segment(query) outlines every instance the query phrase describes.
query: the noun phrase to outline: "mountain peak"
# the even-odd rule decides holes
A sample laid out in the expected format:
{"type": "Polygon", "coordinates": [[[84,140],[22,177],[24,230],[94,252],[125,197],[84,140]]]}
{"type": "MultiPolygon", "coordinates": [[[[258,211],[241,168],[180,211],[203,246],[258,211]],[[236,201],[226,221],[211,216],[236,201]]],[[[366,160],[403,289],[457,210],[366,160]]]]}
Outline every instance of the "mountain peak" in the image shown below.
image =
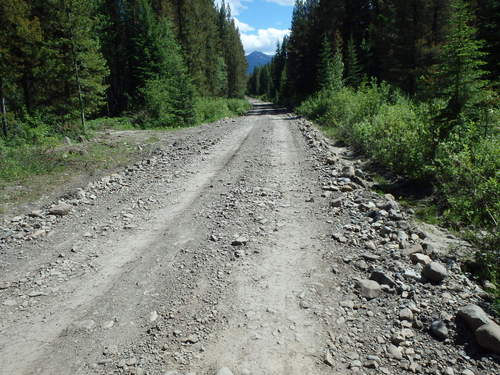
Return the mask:
{"type": "Polygon", "coordinates": [[[253,52],[249,54],[246,56],[248,64],[247,74],[252,74],[255,68],[258,67],[268,64],[272,59],[273,56],[271,55],[266,54],[260,51],[253,51],[253,52]]]}

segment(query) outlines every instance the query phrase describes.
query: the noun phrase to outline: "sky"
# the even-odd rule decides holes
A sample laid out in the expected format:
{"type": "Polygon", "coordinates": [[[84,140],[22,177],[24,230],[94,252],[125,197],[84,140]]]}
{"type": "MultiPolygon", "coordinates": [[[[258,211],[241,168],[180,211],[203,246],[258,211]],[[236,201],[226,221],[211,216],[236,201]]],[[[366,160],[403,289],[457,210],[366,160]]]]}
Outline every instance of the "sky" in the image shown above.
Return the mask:
{"type": "MultiPolygon", "coordinates": [[[[226,0],[226,4],[230,5],[232,14],[240,31],[242,41],[246,54],[256,51],[263,52],[269,54],[274,54],[276,49],[277,42],[282,40],[284,36],[288,34],[291,22],[293,7],[295,0],[226,0]]],[[[220,4],[222,0],[215,1],[220,4]]]]}

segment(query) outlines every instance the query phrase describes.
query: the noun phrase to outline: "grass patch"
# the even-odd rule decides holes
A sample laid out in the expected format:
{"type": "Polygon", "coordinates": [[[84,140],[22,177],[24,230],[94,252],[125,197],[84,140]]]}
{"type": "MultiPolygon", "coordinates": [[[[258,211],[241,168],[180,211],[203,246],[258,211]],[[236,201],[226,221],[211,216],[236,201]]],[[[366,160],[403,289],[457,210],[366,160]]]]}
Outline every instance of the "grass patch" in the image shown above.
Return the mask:
{"type": "MultiPolygon", "coordinates": [[[[21,204],[35,200],[46,194],[50,193],[55,187],[60,186],[82,177],[95,175],[99,171],[111,170],[128,164],[139,155],[135,142],[91,142],[70,146],[25,146],[18,149],[9,149],[6,157],[0,159],[0,213],[5,213],[8,204],[21,204]]],[[[154,143],[158,141],[158,137],[152,137],[145,143],[154,143]]]]}

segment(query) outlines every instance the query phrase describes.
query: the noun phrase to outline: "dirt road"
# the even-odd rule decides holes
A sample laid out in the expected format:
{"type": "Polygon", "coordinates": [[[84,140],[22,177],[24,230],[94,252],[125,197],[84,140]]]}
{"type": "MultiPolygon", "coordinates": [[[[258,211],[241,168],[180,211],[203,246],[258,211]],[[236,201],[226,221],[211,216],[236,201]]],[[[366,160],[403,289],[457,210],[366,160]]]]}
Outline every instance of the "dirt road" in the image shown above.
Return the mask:
{"type": "MultiPolygon", "coordinates": [[[[372,269],[381,268],[397,273],[388,263],[407,261],[387,251],[418,245],[424,236],[411,226],[397,204],[365,189],[347,150],[329,147],[319,138],[312,138],[305,123],[288,112],[258,103],[248,116],[169,134],[158,149],[148,159],[63,198],[62,213],[47,207],[30,215],[10,221],[17,229],[0,242],[0,374],[214,374],[225,366],[237,375],[376,373],[394,374],[482,368],[481,374],[497,374],[498,362],[474,347],[464,360],[459,347],[432,340],[423,326],[403,324],[398,316],[401,308],[408,307],[416,314],[433,316],[435,300],[442,300],[435,288],[404,282],[405,287],[387,286],[378,299],[360,297],[355,286],[358,279],[368,278],[372,269]],[[371,221],[363,228],[367,210],[382,209],[385,203],[404,225],[392,229],[405,239],[384,234],[371,221]],[[398,343],[391,339],[400,330],[408,335],[398,343]],[[338,159],[332,152],[346,156],[338,159]]],[[[481,298],[472,292],[468,301],[477,302],[481,298]]],[[[439,310],[453,311],[458,302],[439,310]]],[[[448,294],[465,292],[448,288],[448,294]]],[[[459,278],[451,275],[449,283],[459,278]]]]}

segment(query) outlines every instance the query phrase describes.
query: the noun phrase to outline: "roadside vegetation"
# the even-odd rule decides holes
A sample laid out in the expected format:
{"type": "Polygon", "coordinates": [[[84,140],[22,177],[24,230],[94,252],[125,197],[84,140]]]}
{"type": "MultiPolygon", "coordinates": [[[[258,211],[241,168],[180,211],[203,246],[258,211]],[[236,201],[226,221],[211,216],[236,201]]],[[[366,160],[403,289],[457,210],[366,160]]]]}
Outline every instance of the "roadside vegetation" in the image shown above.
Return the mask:
{"type": "Polygon", "coordinates": [[[500,235],[498,225],[500,218],[500,101],[498,94],[500,68],[498,38],[490,31],[499,29],[500,2],[480,1],[478,5],[466,0],[416,1],[419,5],[414,7],[406,2],[385,2],[375,9],[366,1],[359,1],[356,9],[344,8],[341,1],[322,2],[310,1],[298,2],[295,8],[291,35],[278,47],[276,56],[269,65],[257,69],[249,80],[248,90],[251,95],[265,95],[271,100],[295,107],[298,113],[316,122],[329,135],[352,146],[370,158],[384,171],[417,187],[430,185],[432,194],[417,202],[417,213],[424,219],[447,226],[474,242],[480,249],[468,266],[480,279],[492,281],[496,286],[497,302],[500,295],[500,235]],[[417,27],[408,28],[411,19],[419,19],[417,27]]]}

